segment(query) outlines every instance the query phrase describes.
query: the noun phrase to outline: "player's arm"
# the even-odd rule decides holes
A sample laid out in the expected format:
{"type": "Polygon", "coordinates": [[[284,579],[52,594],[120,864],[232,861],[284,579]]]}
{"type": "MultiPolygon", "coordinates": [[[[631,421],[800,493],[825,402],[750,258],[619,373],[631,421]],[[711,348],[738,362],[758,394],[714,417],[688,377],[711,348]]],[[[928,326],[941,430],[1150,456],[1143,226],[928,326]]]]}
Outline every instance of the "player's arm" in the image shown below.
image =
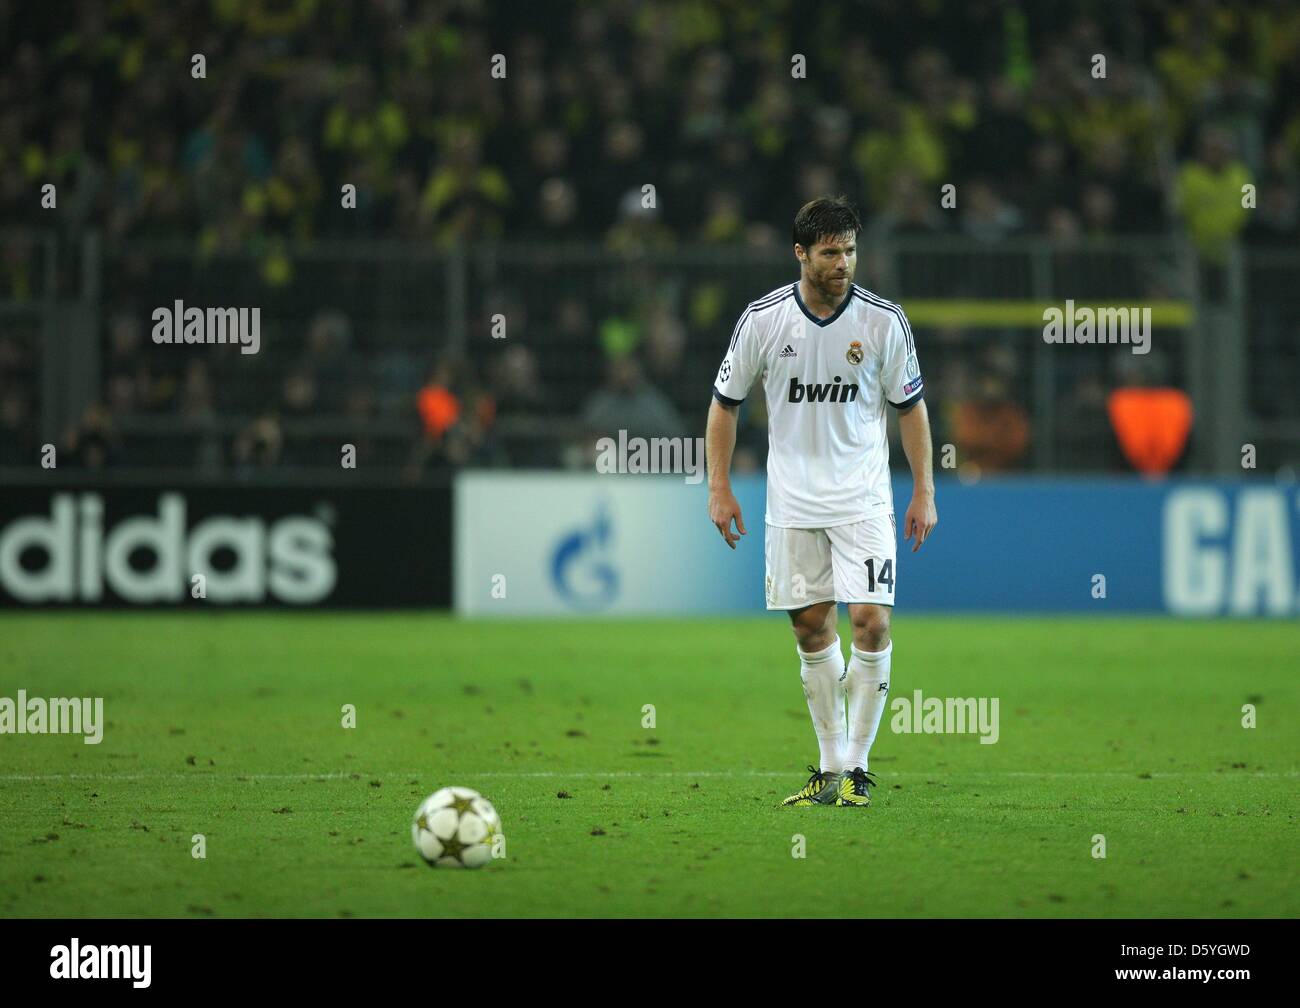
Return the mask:
{"type": "Polygon", "coordinates": [[[731,489],[730,468],[735,446],[740,405],[760,371],[760,355],[751,304],[737,323],[715,380],[707,422],[705,442],[708,483],[708,513],[711,520],[731,549],[735,549],[740,536],[746,534],[740,507],[731,489]],[[738,531],[734,534],[731,529],[733,520],[738,531]]]}
{"type": "Polygon", "coordinates": [[[706,453],[708,480],[708,509],[710,519],[719,530],[730,548],[734,549],[740,535],[746,534],[739,505],[732,491],[729,472],[735,446],[739,409],[738,405],[726,405],[715,397],[711,402],[706,429],[706,453]],[[733,518],[738,533],[732,533],[731,528],[733,518]]]}
{"type": "Polygon", "coordinates": [[[904,540],[915,538],[912,548],[913,554],[919,549],[937,523],[932,465],[932,445],[928,413],[923,396],[924,384],[910,326],[901,308],[894,306],[890,325],[885,337],[881,383],[885,399],[898,411],[901,441],[913,475],[913,494],[903,521],[904,540]]]}
{"type": "Polygon", "coordinates": [[[932,441],[925,399],[921,398],[899,412],[899,425],[901,441],[913,476],[914,483],[912,497],[904,518],[904,539],[910,539],[915,531],[916,538],[912,548],[913,553],[919,549],[937,523],[932,463],[932,441]]]}

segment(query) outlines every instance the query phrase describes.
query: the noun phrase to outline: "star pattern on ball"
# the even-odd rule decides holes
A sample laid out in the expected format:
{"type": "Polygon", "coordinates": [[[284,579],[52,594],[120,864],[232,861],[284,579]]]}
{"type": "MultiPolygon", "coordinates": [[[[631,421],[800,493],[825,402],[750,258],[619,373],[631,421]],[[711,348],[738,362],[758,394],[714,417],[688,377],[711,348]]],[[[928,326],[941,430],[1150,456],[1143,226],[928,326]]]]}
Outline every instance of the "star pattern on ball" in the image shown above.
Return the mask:
{"type": "Polygon", "coordinates": [[[470,846],[459,841],[458,837],[452,837],[441,841],[443,849],[443,856],[449,856],[461,861],[461,853],[470,846]]]}
{"type": "Polygon", "coordinates": [[[422,812],[417,818],[416,823],[417,827],[423,832],[429,831],[427,816],[422,812]]]}
{"type": "Polygon", "coordinates": [[[453,797],[453,800],[449,803],[448,807],[456,809],[458,813],[462,815],[467,813],[473,811],[472,805],[473,797],[453,797]]]}

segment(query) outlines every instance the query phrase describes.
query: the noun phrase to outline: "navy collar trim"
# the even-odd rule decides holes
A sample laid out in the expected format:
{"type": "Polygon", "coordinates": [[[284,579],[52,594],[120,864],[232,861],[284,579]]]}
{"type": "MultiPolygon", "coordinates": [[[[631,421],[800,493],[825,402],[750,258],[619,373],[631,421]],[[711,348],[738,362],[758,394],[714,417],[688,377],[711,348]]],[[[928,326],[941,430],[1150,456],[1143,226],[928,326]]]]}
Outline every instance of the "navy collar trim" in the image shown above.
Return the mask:
{"type": "Polygon", "coordinates": [[[820,327],[825,327],[836,321],[845,311],[853,300],[853,292],[851,284],[839,306],[831,316],[824,318],[819,318],[809,309],[803,300],[800,291],[800,283],[796,282],[793,287],[796,302],[803,313],[809,320],[820,327]]]}

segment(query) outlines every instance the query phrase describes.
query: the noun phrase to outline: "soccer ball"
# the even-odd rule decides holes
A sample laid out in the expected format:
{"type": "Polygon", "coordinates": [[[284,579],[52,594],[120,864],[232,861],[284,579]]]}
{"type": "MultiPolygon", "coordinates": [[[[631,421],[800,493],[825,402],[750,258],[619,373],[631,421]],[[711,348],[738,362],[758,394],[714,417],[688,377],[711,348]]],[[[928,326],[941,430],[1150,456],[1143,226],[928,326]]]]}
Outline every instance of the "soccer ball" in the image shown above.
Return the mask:
{"type": "Polygon", "coordinates": [[[437,791],[424,800],[416,810],[412,825],[412,839],[417,850],[430,866],[473,868],[482,867],[492,859],[494,844],[501,833],[500,817],[491,803],[476,791],[462,787],[446,787],[437,791]]]}

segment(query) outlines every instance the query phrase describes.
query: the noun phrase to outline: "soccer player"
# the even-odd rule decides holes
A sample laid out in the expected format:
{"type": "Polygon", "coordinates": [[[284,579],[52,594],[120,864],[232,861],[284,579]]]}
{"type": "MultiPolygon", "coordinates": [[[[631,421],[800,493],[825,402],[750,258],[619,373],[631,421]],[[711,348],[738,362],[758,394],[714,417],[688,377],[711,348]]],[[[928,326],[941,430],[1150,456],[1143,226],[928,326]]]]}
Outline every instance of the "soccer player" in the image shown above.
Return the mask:
{"type": "Polygon", "coordinates": [[[931,440],[921,374],[911,331],[903,309],[853,283],[860,218],[847,199],[822,197],[803,205],[794,219],[793,240],[801,278],[749,304],[738,320],[715,382],[706,431],[710,518],[732,550],[747,531],[729,480],[739,407],[756,379],[764,380],[769,428],[765,544],[767,609],[788,611],[796,641],[803,686],[821,755],[805,786],[782,802],[783,806],[830,805],[864,807],[870,805],[868,757],[886,703],[892,650],[890,619],[897,579],[895,518],[889,467],[885,405],[898,411],[901,439],[913,476],[913,493],[904,518],[904,535],[917,551],[936,525],[931,440]],[[846,602],[854,639],[846,668],[837,631],[838,601],[846,602]]]}

